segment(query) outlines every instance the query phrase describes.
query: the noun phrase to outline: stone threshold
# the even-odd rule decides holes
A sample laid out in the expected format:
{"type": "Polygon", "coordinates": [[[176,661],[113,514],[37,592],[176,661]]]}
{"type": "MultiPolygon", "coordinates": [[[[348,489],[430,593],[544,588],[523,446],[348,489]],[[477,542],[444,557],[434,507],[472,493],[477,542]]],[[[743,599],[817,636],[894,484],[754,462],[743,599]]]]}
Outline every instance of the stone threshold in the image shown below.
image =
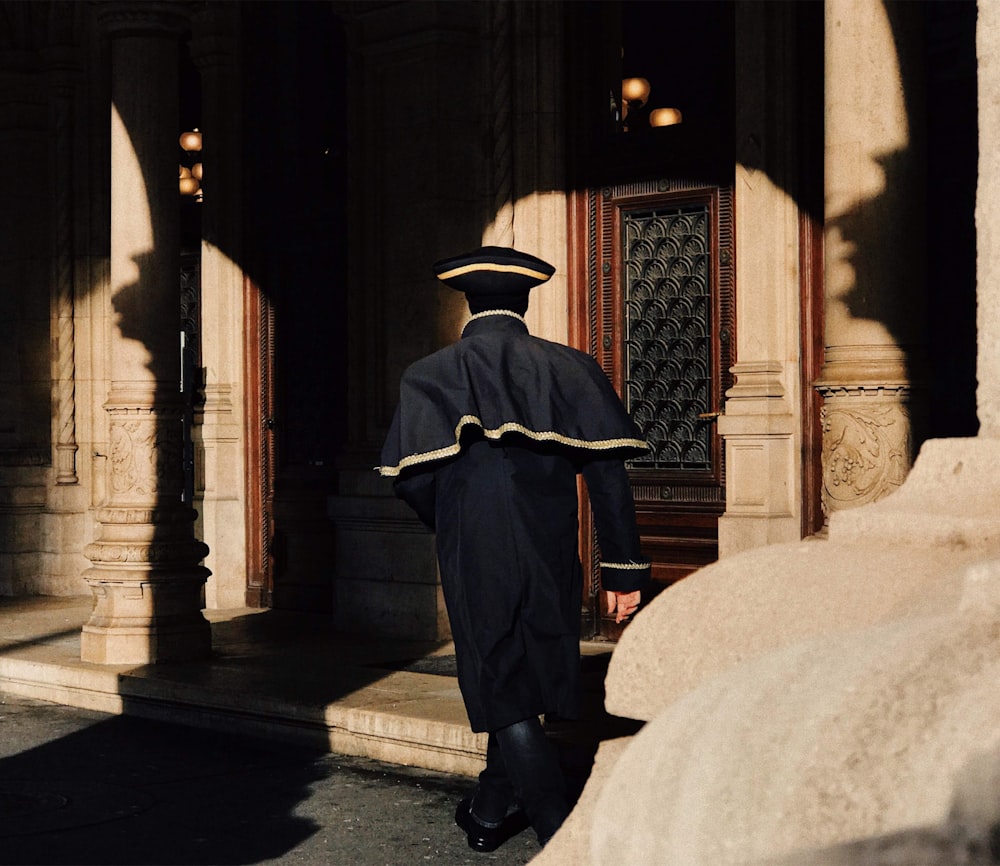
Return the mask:
{"type": "MultiPolygon", "coordinates": [[[[471,733],[454,671],[452,643],[403,641],[336,634],[327,618],[251,609],[204,612],[212,624],[212,656],[204,660],[140,666],[91,664],[80,660],[80,634],[93,606],[89,598],[34,598],[0,598],[0,691],[110,714],[126,714],[184,725],[269,738],[314,749],[381,760],[389,763],[475,777],[485,764],[486,735],[471,733]]],[[[586,743],[620,735],[622,721],[606,715],[603,706],[603,678],[612,645],[601,642],[583,642],[584,721],[554,735],[586,743]]]]}
{"type": "Polygon", "coordinates": [[[79,631],[90,612],[90,600],[44,599],[1,599],[0,604],[0,691],[111,714],[126,714],[197,727],[274,738],[312,748],[473,777],[483,768],[486,736],[471,733],[454,677],[392,669],[416,653],[448,651],[448,647],[354,640],[315,629],[304,637],[285,619],[280,629],[248,634],[247,626],[262,622],[257,611],[208,612],[213,622],[213,658],[203,661],[130,667],[93,665],[79,661],[79,631]]]}

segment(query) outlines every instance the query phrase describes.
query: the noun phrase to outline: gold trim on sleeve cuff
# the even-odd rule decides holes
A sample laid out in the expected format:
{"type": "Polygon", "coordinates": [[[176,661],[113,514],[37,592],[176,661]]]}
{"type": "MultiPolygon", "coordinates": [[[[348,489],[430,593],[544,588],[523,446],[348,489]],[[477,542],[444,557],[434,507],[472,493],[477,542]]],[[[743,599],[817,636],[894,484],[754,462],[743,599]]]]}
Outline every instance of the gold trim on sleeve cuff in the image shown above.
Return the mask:
{"type": "Polygon", "coordinates": [[[651,564],[650,562],[640,563],[624,563],[600,562],[599,564],[601,568],[610,568],[622,570],[642,570],[650,568],[651,564]]]}

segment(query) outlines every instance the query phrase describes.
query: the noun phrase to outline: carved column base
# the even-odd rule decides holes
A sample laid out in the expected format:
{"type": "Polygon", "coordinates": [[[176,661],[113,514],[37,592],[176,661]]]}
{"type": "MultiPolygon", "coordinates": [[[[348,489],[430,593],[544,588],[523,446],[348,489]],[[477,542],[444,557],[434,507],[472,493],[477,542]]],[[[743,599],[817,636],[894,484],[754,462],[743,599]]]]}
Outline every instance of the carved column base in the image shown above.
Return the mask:
{"type": "Polygon", "coordinates": [[[192,537],[191,524],[194,515],[192,510],[179,507],[167,509],[102,508],[99,515],[102,525],[102,537],[84,551],[95,565],[83,575],[95,595],[95,609],[82,631],[81,656],[84,661],[103,664],[140,664],[205,658],[211,651],[210,625],[202,614],[201,591],[210,571],[199,564],[208,551],[206,546],[192,537]]]}
{"type": "Polygon", "coordinates": [[[823,469],[822,506],[827,517],[834,512],[875,502],[891,494],[903,483],[913,463],[912,427],[910,415],[908,386],[825,385],[818,388],[825,398],[821,416],[823,439],[822,465],[823,469]]]}
{"type": "Polygon", "coordinates": [[[726,393],[725,414],[718,419],[718,432],[723,436],[726,452],[726,513],[719,519],[718,532],[719,556],[723,558],[764,545],[799,540],[801,520],[796,503],[797,495],[796,476],[799,470],[796,457],[795,422],[782,382],[784,367],[780,360],[763,360],[734,364],[732,370],[738,381],[726,393]]]}
{"type": "Polygon", "coordinates": [[[56,483],[60,485],[70,485],[77,484],[79,479],[76,470],[76,455],[79,447],[74,444],[58,444],[55,449],[56,483]]]}
{"type": "Polygon", "coordinates": [[[93,587],[96,603],[91,620],[83,626],[81,640],[81,657],[83,661],[99,664],[121,664],[138,665],[169,661],[193,660],[207,657],[211,650],[210,625],[200,613],[191,614],[192,596],[196,598],[204,578],[188,588],[194,590],[182,599],[176,597],[183,589],[174,577],[166,584],[147,583],[138,580],[116,584],[103,583],[93,587]],[[175,616],[163,611],[172,607],[177,608],[175,616]]]}

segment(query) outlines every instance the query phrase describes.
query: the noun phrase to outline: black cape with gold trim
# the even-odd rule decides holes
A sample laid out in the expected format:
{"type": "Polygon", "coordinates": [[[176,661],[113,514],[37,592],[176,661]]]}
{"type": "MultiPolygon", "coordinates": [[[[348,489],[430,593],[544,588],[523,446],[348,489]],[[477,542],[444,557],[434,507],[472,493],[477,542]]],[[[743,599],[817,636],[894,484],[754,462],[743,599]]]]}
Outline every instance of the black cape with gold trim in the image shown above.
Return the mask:
{"type": "Polygon", "coordinates": [[[644,452],[647,447],[600,367],[592,357],[577,350],[530,335],[521,317],[492,314],[468,322],[460,341],[412,364],[401,379],[399,404],[382,451],[380,474],[393,477],[460,454],[463,435],[471,432],[491,440],[520,436],[574,450],[615,453],[627,458],[644,452]]]}
{"type": "Polygon", "coordinates": [[[416,363],[403,375],[399,407],[383,452],[382,474],[394,478],[394,490],[436,534],[436,552],[455,646],[459,684],[473,731],[492,731],[545,712],[571,719],[579,714],[579,640],[583,577],[578,548],[578,474],[585,478],[601,553],[602,587],[627,593],[649,580],[650,562],[642,555],[631,490],[623,458],[646,448],[602,370],[588,355],[530,336],[521,318],[495,314],[471,320],[460,342],[416,363]]]}

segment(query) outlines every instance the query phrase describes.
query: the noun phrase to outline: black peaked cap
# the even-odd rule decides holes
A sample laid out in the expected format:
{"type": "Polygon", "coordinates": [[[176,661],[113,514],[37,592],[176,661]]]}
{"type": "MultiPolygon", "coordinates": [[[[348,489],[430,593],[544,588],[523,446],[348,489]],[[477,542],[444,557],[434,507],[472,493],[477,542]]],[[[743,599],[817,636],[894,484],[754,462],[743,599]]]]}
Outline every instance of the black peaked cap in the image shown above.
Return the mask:
{"type": "Polygon", "coordinates": [[[440,260],[432,266],[436,276],[447,285],[470,296],[527,294],[531,288],[547,281],[555,273],[555,267],[532,255],[508,247],[484,246],[478,249],[461,255],[440,260]]]}

